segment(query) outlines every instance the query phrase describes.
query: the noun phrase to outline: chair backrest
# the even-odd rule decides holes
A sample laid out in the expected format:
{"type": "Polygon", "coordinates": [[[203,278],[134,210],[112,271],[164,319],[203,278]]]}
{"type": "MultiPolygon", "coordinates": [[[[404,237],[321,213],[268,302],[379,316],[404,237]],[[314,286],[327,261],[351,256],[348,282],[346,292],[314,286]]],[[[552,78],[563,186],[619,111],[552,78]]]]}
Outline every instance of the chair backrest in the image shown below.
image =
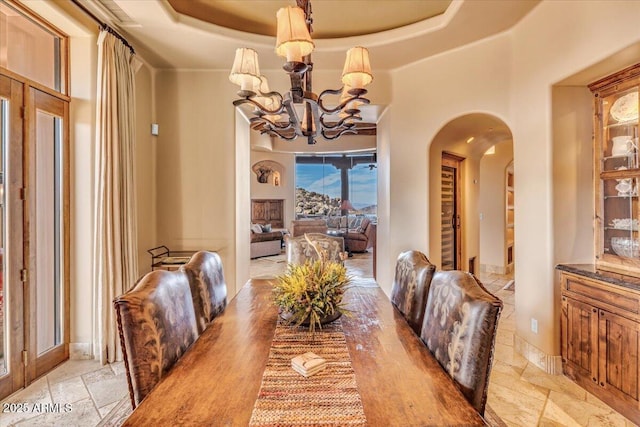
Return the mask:
{"type": "Polygon", "coordinates": [[[227,302],[227,286],[224,278],[222,262],[218,254],[213,252],[201,251],[194,254],[189,261],[182,268],[187,275],[189,280],[198,330],[201,334],[209,323],[219,314],[225,309],[227,302]]]}
{"type": "Polygon", "coordinates": [[[496,330],[500,313],[503,306],[501,300],[489,293],[475,277],[469,273],[460,271],[444,271],[435,273],[429,290],[421,338],[445,370],[458,386],[466,398],[480,414],[484,414],[493,355],[496,330]]]}
{"type": "Polygon", "coordinates": [[[406,319],[413,330],[419,335],[423,324],[428,292],[435,269],[435,265],[431,264],[426,256],[421,251],[407,251],[400,254],[397,259],[394,280],[391,292],[391,302],[396,306],[406,319]]]}
{"type": "MultiPolygon", "coordinates": [[[[285,236],[285,242],[287,261],[288,263],[299,264],[303,264],[308,260],[317,260],[318,256],[316,252],[303,235],[295,237],[285,236]]],[[[307,233],[306,235],[313,241],[318,243],[321,248],[326,251],[330,261],[342,262],[341,254],[344,252],[344,239],[341,237],[327,235],[319,233],[307,233]]]]}
{"type": "Polygon", "coordinates": [[[328,229],[326,219],[302,219],[300,220],[292,220],[291,224],[291,228],[290,232],[293,237],[301,236],[307,233],[326,233],[328,229]]]}
{"type": "Polygon", "coordinates": [[[117,318],[118,329],[121,341],[132,407],[136,407],[170,369],[197,338],[198,334],[190,288],[186,274],[181,271],[156,270],[145,275],[131,290],[120,296],[115,298],[113,302],[117,318]]]}

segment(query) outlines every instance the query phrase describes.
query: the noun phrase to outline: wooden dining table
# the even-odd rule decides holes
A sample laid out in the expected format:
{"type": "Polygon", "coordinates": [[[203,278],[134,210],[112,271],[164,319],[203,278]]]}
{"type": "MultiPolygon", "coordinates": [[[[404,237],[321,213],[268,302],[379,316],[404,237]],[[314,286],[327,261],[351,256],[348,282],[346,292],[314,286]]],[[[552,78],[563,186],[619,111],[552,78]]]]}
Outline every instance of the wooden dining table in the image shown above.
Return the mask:
{"type": "MultiPolygon", "coordinates": [[[[272,301],[271,294],[272,285],[269,280],[253,279],[247,283],[229,303],[223,314],[216,318],[182,357],[174,367],[146,397],[125,422],[125,426],[191,425],[196,426],[248,426],[260,388],[278,318],[278,312],[272,301]]],[[[382,426],[487,425],[483,419],[466,400],[446,373],[379,287],[369,285],[352,287],[344,295],[352,315],[342,317],[341,321],[367,424],[371,426],[382,426]]]]}

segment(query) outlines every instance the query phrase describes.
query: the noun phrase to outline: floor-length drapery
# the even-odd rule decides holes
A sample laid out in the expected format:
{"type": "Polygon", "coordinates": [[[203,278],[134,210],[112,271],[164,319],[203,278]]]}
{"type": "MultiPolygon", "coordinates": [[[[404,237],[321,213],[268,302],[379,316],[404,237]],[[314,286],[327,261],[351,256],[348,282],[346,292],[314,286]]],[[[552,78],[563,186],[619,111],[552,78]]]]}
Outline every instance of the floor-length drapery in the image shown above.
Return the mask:
{"type": "Polygon", "coordinates": [[[98,61],[95,172],[95,207],[93,270],[94,319],[93,324],[94,354],[103,364],[123,359],[121,351],[112,300],[134,284],[138,274],[137,257],[137,241],[134,156],[135,128],[135,96],[134,75],[139,63],[131,50],[107,30],[101,30],[98,39],[98,61]]]}

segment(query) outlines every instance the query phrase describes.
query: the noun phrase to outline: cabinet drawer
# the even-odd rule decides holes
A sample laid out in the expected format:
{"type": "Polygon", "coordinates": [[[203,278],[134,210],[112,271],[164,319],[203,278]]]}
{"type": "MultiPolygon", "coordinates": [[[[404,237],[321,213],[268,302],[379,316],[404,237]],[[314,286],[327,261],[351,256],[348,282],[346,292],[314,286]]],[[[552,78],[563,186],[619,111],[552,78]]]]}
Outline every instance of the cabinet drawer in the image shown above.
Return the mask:
{"type": "Polygon", "coordinates": [[[638,295],[620,290],[613,286],[609,286],[585,279],[567,275],[565,275],[566,279],[564,283],[565,290],[574,294],[581,295],[593,300],[604,303],[611,307],[620,308],[629,312],[636,314],[640,313],[640,303],[638,295]]]}

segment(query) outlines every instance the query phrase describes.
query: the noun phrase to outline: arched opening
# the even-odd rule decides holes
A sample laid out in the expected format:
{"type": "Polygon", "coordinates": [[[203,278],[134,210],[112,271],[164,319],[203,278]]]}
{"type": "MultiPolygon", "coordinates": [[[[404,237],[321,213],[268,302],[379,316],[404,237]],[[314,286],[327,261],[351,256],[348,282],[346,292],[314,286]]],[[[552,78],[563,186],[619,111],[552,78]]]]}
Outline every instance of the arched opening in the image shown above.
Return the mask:
{"type": "MultiPolygon", "coordinates": [[[[510,245],[513,258],[514,243],[507,238],[508,207],[506,166],[513,160],[513,146],[511,130],[502,119],[486,113],[472,113],[452,119],[436,134],[430,146],[429,155],[430,174],[429,179],[429,200],[430,260],[440,268],[470,271],[477,274],[481,271],[507,273],[506,263],[510,245]],[[457,206],[451,209],[454,217],[450,217],[448,207],[451,203],[457,206]],[[454,258],[450,259],[452,247],[455,251],[454,258]],[[451,159],[457,160],[456,165],[451,165],[451,159]]],[[[511,200],[510,209],[515,201],[511,200]]]]}

